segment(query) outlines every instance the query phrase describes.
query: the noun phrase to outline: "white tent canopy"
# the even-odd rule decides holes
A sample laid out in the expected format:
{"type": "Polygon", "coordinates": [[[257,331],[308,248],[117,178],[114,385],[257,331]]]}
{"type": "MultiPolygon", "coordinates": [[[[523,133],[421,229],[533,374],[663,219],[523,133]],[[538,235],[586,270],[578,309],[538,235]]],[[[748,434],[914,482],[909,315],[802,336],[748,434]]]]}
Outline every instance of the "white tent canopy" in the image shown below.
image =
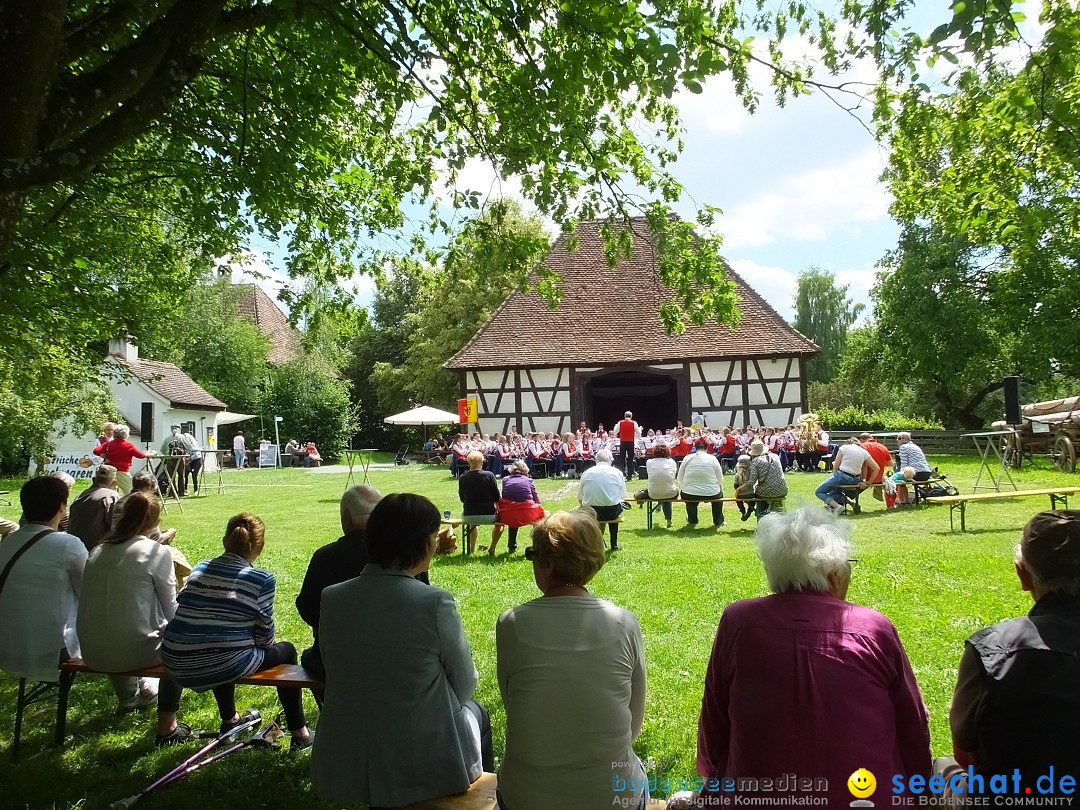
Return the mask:
{"type": "Polygon", "coordinates": [[[257,415],[250,415],[239,413],[235,413],[227,412],[219,412],[217,416],[216,425],[219,427],[224,425],[231,424],[250,419],[257,418],[257,415]]]}
{"type": "Polygon", "coordinates": [[[451,424],[459,424],[458,414],[423,405],[404,412],[384,418],[384,422],[396,425],[406,425],[417,426],[451,424]]]}

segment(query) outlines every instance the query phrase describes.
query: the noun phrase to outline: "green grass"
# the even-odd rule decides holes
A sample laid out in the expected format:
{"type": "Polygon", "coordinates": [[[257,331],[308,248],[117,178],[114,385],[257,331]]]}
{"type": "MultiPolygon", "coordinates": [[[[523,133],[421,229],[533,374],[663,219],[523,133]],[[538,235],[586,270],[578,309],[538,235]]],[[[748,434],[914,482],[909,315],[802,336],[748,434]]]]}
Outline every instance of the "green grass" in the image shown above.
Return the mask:
{"type": "MultiPolygon", "coordinates": [[[[1020,528],[1033,513],[1049,506],[1045,497],[971,504],[966,534],[951,534],[945,507],[922,507],[886,513],[882,504],[865,494],[863,515],[851,517],[858,560],[848,599],[885,612],[899,629],[930,711],[934,754],[949,753],[948,708],[964,639],[975,630],[1002,618],[1026,612],[1031,603],[1015,582],[1011,561],[1020,528]]],[[[637,613],[644,631],[649,683],[645,728],[635,748],[662,775],[687,778],[693,774],[697,718],[705,669],[717,621],[728,602],[768,592],[752,543],[753,521],[742,523],[731,509],[724,529],[645,529],[644,510],[629,511],[619,537],[626,550],[610,558],[589,589],[637,613]]],[[[0,704],[6,708],[0,739],[0,807],[100,807],[133,793],[185,756],[185,751],[153,749],[152,713],[113,717],[114,698],[105,677],[81,677],[73,688],[68,730],[75,737],[67,747],[12,768],[8,763],[16,682],[0,675],[0,704]]],[[[278,637],[306,647],[311,635],[292,607],[312,550],[339,536],[337,502],[347,477],[342,472],[286,471],[226,471],[227,492],[184,501],[184,515],[173,504],[163,524],[180,528],[176,542],[193,562],[218,554],[227,517],[241,511],[255,512],[267,523],[267,546],[258,563],[278,575],[278,637]]],[[[456,596],[480,676],[476,697],[492,711],[497,758],[502,749],[505,724],[495,677],[495,622],[503,610],[539,595],[520,550],[515,556],[437,557],[430,579],[456,596]]],[[[147,809],[181,806],[330,806],[317,800],[306,778],[307,758],[272,752],[245,751],[145,800],[147,809]]],[[[414,491],[430,497],[441,509],[459,510],[455,483],[443,468],[414,465],[370,473],[381,492],[414,491]]],[[[218,725],[212,696],[185,692],[180,718],[204,729],[218,725]]],[[[977,458],[956,456],[933,459],[963,492],[970,492],[978,466],[977,458]]],[[[1080,478],[1043,468],[1013,473],[1020,489],[1080,484],[1080,478]]],[[[51,705],[31,710],[24,739],[27,754],[39,749],[51,733],[51,705]]],[[[543,480],[536,483],[547,508],[575,506],[576,482],[543,480]]],[[[792,474],[790,506],[808,502],[820,508],[812,493],[822,475],[792,474]]],[[[258,706],[266,715],[278,709],[272,689],[239,687],[238,704],[258,706]]],[[[308,695],[309,718],[317,725],[318,715],[308,695]]],[[[676,506],[675,526],[682,526],[686,518],[676,506]]]]}

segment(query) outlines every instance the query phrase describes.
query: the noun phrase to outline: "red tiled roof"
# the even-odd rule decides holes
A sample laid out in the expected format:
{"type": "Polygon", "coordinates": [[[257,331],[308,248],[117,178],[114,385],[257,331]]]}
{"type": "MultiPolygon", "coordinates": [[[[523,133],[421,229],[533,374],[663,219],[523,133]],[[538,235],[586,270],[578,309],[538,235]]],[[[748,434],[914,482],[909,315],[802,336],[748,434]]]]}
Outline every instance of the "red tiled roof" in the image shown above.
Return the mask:
{"type": "Polygon", "coordinates": [[[141,359],[131,363],[116,355],[111,355],[112,359],[129,369],[138,379],[157,393],[169,400],[172,405],[207,410],[225,410],[227,405],[211,395],[175,365],[170,363],[141,359]]]}
{"type": "Polygon", "coordinates": [[[282,365],[302,355],[301,334],[292,326],[280,308],[266,292],[256,284],[241,284],[242,293],[238,303],[238,314],[256,326],[270,341],[271,347],[267,360],[271,365],[282,365]]]}
{"type": "Polygon", "coordinates": [[[616,363],[662,362],[734,356],[812,355],[819,351],[815,344],[792,327],[729,267],[726,274],[735,284],[742,317],[736,329],[712,322],[702,326],[688,326],[681,335],[666,334],[659,316],[660,305],[674,296],[671,290],[661,284],[644,220],[634,219],[633,257],[608,267],[599,222],[582,222],[577,229],[578,247],[574,253],[567,253],[568,235],[562,234],[548,253],[546,266],[562,275],[564,296],[554,311],[535,293],[512,292],[471,340],[444,365],[449,369],[551,365],[600,365],[616,363]]]}

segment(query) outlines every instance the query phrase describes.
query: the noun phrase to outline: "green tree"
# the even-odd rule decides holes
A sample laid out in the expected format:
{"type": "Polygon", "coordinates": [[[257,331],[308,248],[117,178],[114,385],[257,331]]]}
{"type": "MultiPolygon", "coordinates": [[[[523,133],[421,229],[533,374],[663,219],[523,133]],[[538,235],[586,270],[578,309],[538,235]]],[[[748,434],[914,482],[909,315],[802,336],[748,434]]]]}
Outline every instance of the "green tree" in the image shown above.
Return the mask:
{"type": "MultiPolygon", "coordinates": [[[[372,237],[399,230],[406,221],[401,208],[419,199],[432,202],[430,228],[440,227],[434,186],[446,184],[460,207],[478,207],[479,195],[457,183],[469,158],[489,160],[503,177],[518,176],[525,195],[560,225],[644,208],[667,231],[672,285],[683,294],[678,319],[731,318],[733,299],[713,242],[702,258],[685,254],[686,228],[666,215],[682,189],[667,169],[681,147],[679,121],[671,97],[681,86],[698,93],[706,76],[728,73],[748,108],[758,103],[747,73],[754,56],[744,16],[682,0],[662,7],[598,0],[553,9],[548,3],[384,3],[234,0],[180,0],[164,4],[44,1],[0,5],[0,121],[0,296],[15,298],[33,284],[29,272],[59,272],[94,296],[102,293],[95,274],[110,263],[94,248],[124,241],[120,254],[163,234],[208,259],[242,249],[253,233],[288,241],[288,272],[326,281],[352,269],[358,255],[377,256],[372,237]],[[638,138],[644,121],[658,137],[638,138]],[[639,202],[642,189],[656,204],[639,202]]],[[[802,90],[806,71],[793,64],[773,73],[776,92],[782,99],[802,90]]],[[[157,276],[191,280],[176,262],[156,262],[157,276]]],[[[757,14],[753,24],[782,40],[785,27],[757,14]]],[[[815,16],[803,8],[795,13],[809,28],[815,16]]],[[[838,67],[833,48],[825,47],[827,65],[838,67]]]]}
{"type": "Polygon", "coordinates": [[[1080,221],[1077,180],[1080,173],[1080,7],[1067,0],[1046,0],[1040,7],[1041,38],[1031,41],[1020,32],[1024,15],[1019,2],[953,3],[951,18],[923,37],[882,16],[903,14],[904,4],[888,6],[852,4],[853,22],[875,29],[872,50],[884,72],[875,107],[881,139],[889,144],[890,158],[886,176],[895,199],[892,212],[906,225],[932,223],[945,232],[960,235],[972,246],[1002,252],[1014,267],[1026,268],[1036,261],[1053,267],[1058,279],[1054,286],[1067,295],[1072,309],[1080,303],[1076,284],[1076,235],[1080,221]],[[879,25],[869,24],[878,15],[879,25]]]}
{"type": "Polygon", "coordinates": [[[836,285],[834,273],[819,268],[812,267],[799,275],[795,302],[796,318],[793,326],[821,347],[821,355],[807,363],[807,378],[809,382],[827,382],[834,378],[839,361],[844,352],[849,330],[865,308],[863,304],[854,304],[847,297],[848,285],[836,285]]]}
{"type": "Polygon", "coordinates": [[[359,425],[357,439],[365,446],[380,447],[398,443],[404,433],[383,423],[382,418],[410,407],[404,385],[396,377],[392,380],[372,378],[378,365],[383,378],[394,369],[401,367],[405,361],[409,334],[408,315],[424,307],[424,291],[429,272],[417,262],[401,260],[385,268],[372,304],[370,317],[350,345],[350,358],[343,374],[352,384],[351,390],[359,425]]]}
{"type": "Polygon", "coordinates": [[[504,200],[491,204],[481,216],[466,225],[447,254],[442,271],[433,273],[429,278],[419,306],[405,316],[408,346],[401,367],[377,369],[376,384],[381,391],[401,391],[412,401],[447,407],[459,396],[458,376],[444,369],[442,365],[467,343],[514,288],[536,287],[548,281],[543,275],[532,275],[550,245],[542,221],[535,217],[524,217],[517,202],[504,200]]]}
{"type": "Polygon", "coordinates": [[[1052,359],[1032,357],[1024,343],[1021,311],[1003,311],[996,296],[1000,293],[992,257],[972,247],[963,237],[949,236],[927,226],[911,226],[903,232],[898,247],[883,260],[881,272],[872,293],[883,354],[880,366],[882,376],[906,383],[946,426],[977,428],[1000,413],[1001,404],[989,398],[1002,388],[1001,378],[1018,371],[1031,379],[1048,377],[1052,359]]]}
{"type": "Polygon", "coordinates": [[[223,278],[205,278],[184,294],[181,306],[174,308],[154,326],[154,331],[139,343],[144,354],[154,359],[174,362],[211,394],[223,401],[234,411],[245,413],[255,406],[258,389],[266,378],[267,358],[271,349],[270,341],[256,326],[239,315],[239,304],[244,292],[242,288],[223,278]]]}
{"type": "Polygon", "coordinates": [[[271,420],[275,416],[284,417],[280,427],[282,443],[293,437],[300,441],[313,441],[326,459],[336,459],[346,449],[357,426],[356,410],[351,403],[348,383],[338,378],[334,368],[312,356],[306,356],[269,370],[266,383],[258,397],[258,409],[271,420]]]}

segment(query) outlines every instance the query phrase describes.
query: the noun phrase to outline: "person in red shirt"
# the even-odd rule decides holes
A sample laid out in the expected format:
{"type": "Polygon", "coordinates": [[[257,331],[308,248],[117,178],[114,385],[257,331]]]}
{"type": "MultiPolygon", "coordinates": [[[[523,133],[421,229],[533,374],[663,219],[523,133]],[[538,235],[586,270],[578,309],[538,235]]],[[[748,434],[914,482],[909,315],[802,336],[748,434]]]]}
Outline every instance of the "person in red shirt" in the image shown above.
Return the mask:
{"type": "Polygon", "coordinates": [[[676,428],[675,436],[678,441],[670,447],[670,457],[674,459],[678,462],[684,459],[693,451],[693,445],[687,439],[685,431],[676,428]]]}
{"type": "Polygon", "coordinates": [[[724,427],[722,431],[722,438],[719,445],[717,456],[725,470],[733,469],[737,460],[738,454],[738,439],[730,427],[724,427]],[[725,461],[728,462],[725,466],[725,461]]]}
{"type": "Polygon", "coordinates": [[[117,471],[116,478],[117,490],[124,496],[132,490],[132,482],[130,471],[134,458],[157,457],[157,452],[145,453],[128,441],[129,429],[127,425],[119,425],[114,428],[113,439],[93,449],[94,454],[102,457],[104,462],[115,467],[117,471]]]}
{"type": "Polygon", "coordinates": [[[623,419],[616,424],[616,431],[620,444],[620,465],[624,470],[627,481],[631,480],[636,470],[635,444],[639,429],[637,423],[633,420],[631,411],[625,411],[623,419]]]}
{"type": "MultiPolygon", "coordinates": [[[[878,474],[868,483],[878,484],[882,482],[886,467],[893,467],[893,460],[890,450],[884,445],[876,441],[872,435],[864,432],[859,436],[862,447],[867,450],[871,457],[879,466],[878,474]]],[[[873,487],[873,497],[878,500],[883,500],[882,488],[878,487],[873,487]]]]}

